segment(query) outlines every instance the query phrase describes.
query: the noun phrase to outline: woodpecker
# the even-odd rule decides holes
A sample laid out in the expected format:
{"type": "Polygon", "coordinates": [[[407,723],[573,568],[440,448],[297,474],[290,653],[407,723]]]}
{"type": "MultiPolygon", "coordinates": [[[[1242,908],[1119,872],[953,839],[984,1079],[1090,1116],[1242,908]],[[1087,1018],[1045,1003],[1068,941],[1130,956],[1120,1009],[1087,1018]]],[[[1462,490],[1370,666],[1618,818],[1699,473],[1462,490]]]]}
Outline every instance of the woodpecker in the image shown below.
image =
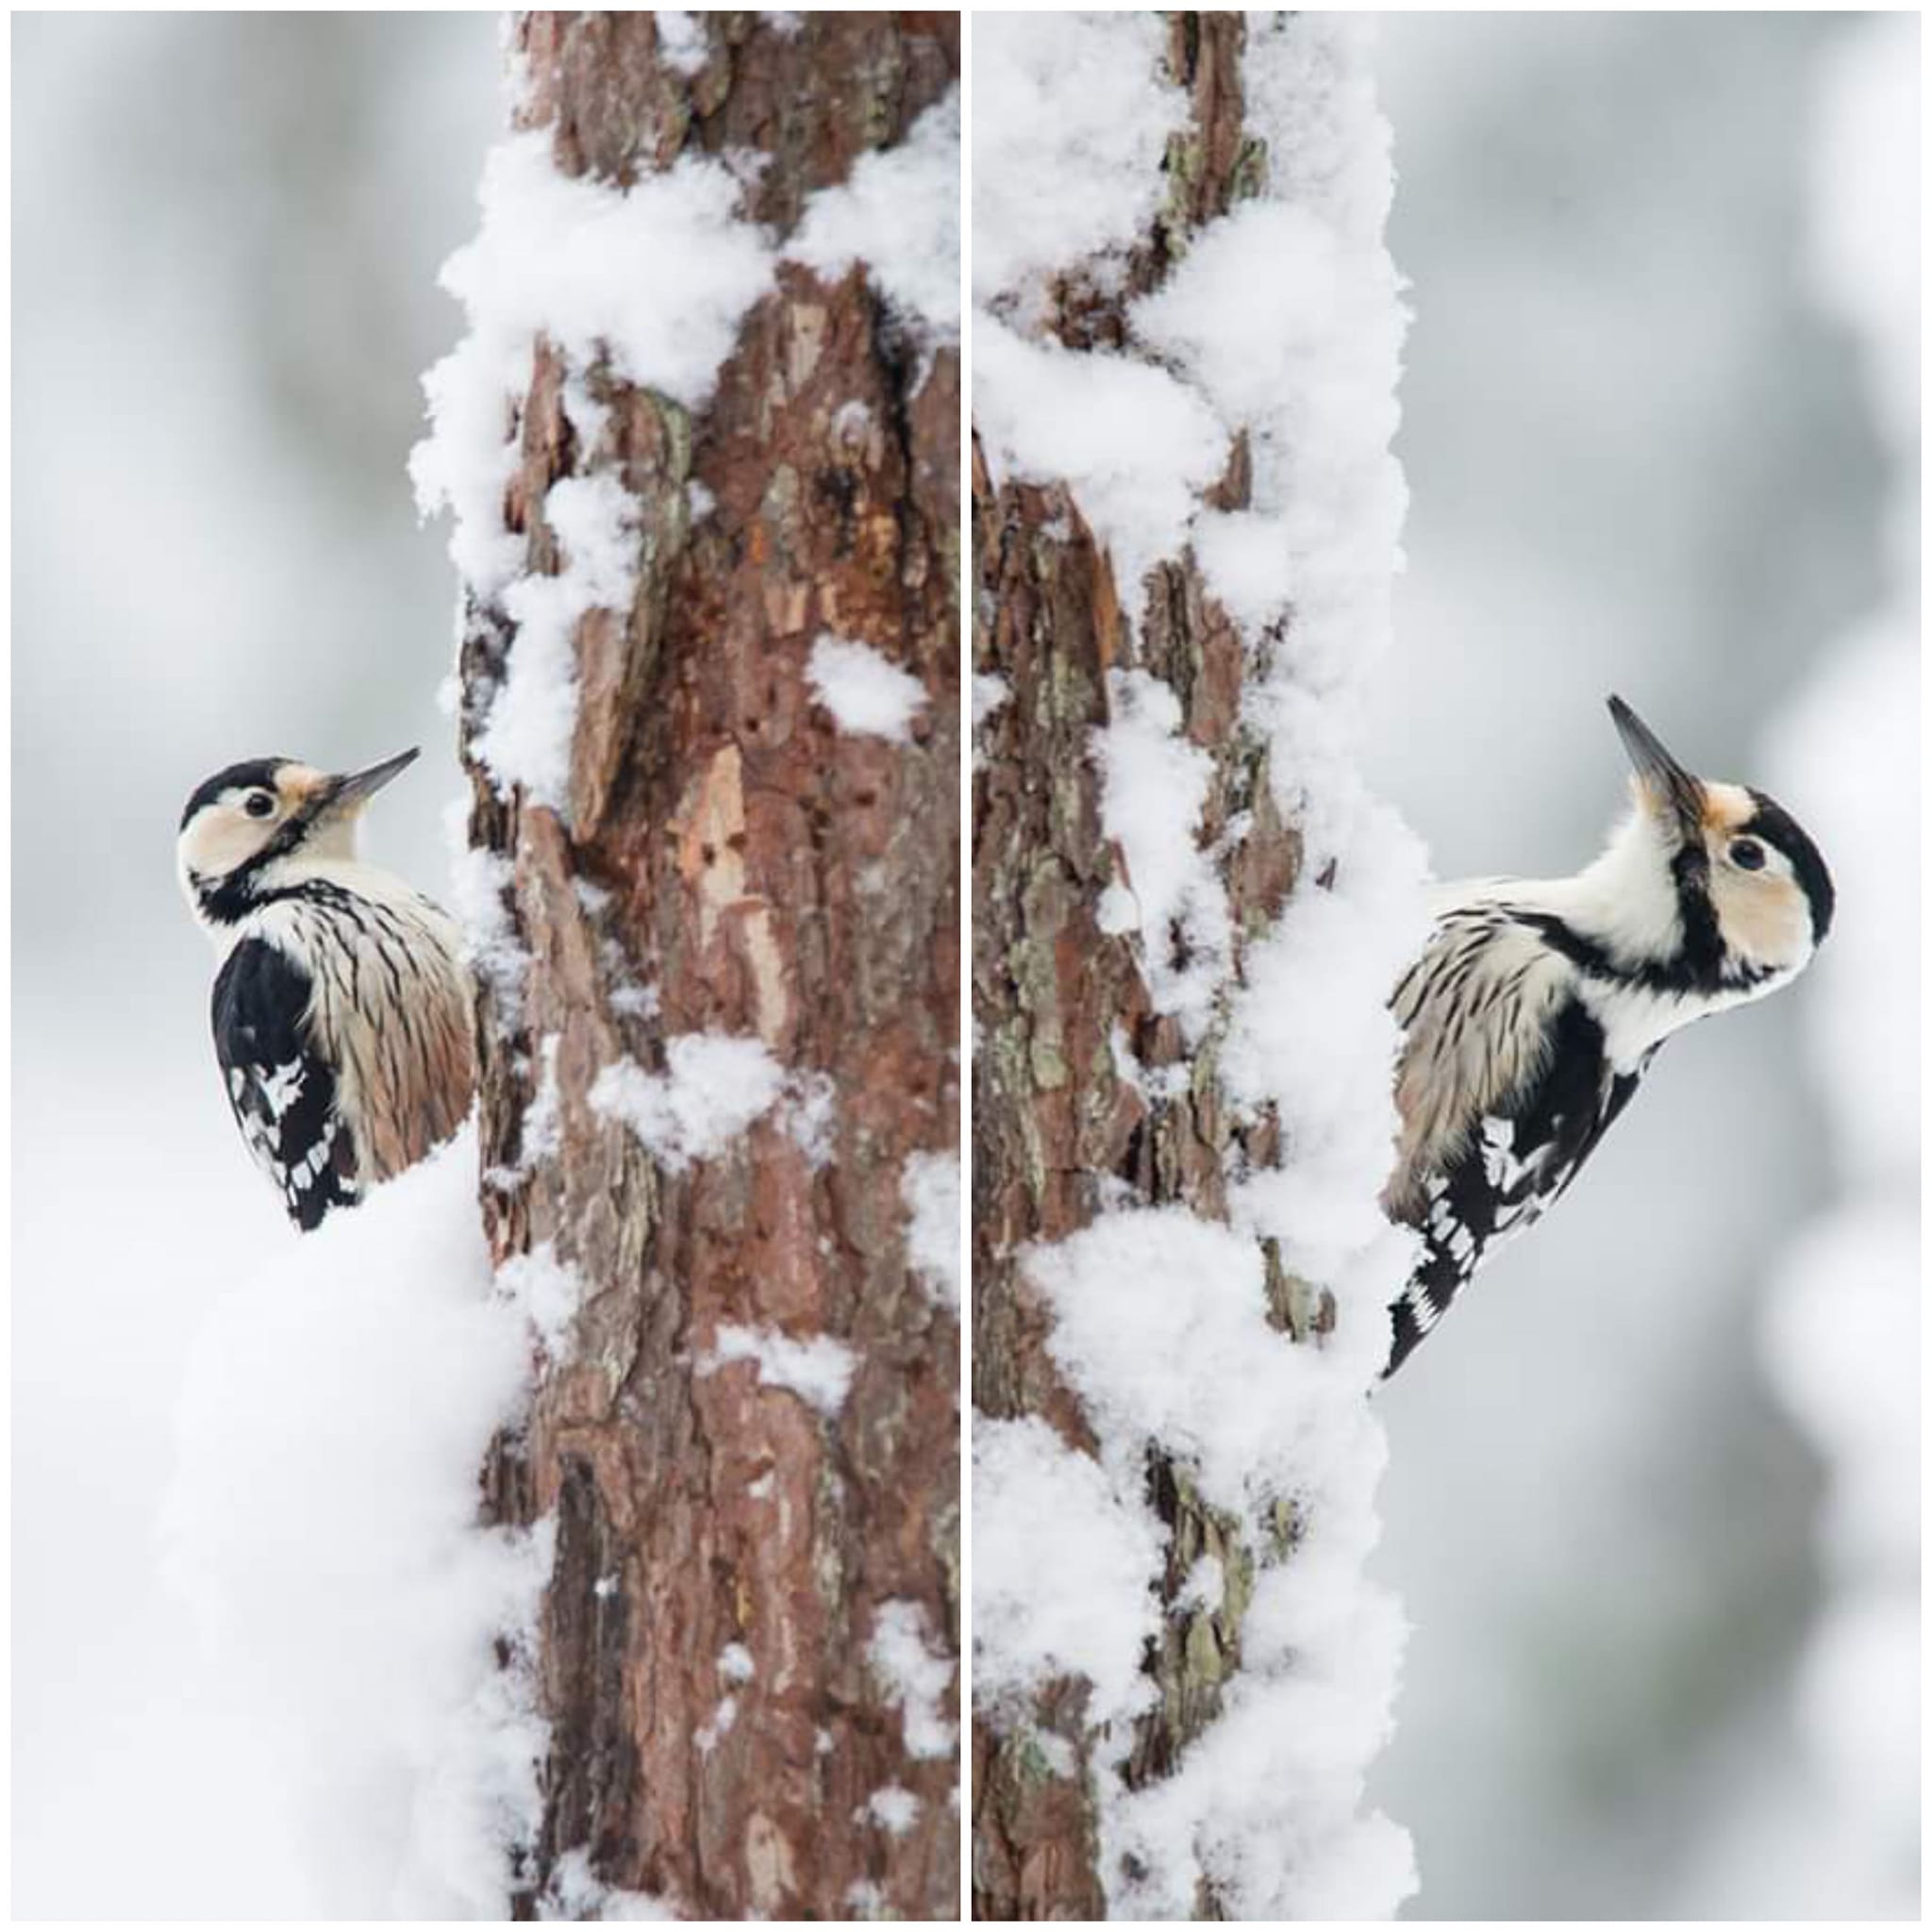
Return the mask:
{"type": "Polygon", "coordinates": [[[1805,969],[1832,924],[1835,889],[1818,848],[1787,811],[1760,791],[1693,777],[1618,696],[1607,705],[1633,769],[1630,807],[1596,860],[1574,876],[1556,880],[1484,879],[1440,888],[1431,939],[1397,987],[1391,1005],[1406,1034],[1395,1082],[1401,1132],[1384,1208],[1421,1232],[1423,1255],[1391,1311],[1391,1347],[1384,1376],[1394,1374],[1491,1251],[1534,1222],[1562,1192],[1629,1100],[1663,1040],[1695,1021],[1774,992],[1805,969]]]}
{"type": "Polygon", "coordinates": [[[451,1135],[467,1113],[475,1081],[471,993],[455,923],[403,880],[356,857],[358,817],[371,797],[419,756],[414,749],[356,774],[330,774],[287,758],[238,762],[204,781],[188,799],[177,843],[178,873],[192,913],[212,940],[221,962],[212,995],[213,1041],[233,1112],[249,1150],[275,1186],[295,1226],[313,1231],[331,1209],[355,1203],[367,1184],[397,1174],[451,1135]]]}

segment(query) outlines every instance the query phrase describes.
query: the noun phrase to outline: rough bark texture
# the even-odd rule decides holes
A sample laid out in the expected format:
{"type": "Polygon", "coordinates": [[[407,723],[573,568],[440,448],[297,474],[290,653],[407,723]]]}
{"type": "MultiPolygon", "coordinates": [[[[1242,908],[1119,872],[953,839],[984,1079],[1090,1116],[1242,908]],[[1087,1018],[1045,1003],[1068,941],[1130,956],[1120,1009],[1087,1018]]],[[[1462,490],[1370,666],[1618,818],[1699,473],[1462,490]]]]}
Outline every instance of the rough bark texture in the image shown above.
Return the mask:
{"type": "MultiPolygon", "coordinates": [[[[1043,1414],[1074,1447],[1093,1447],[1088,1423],[1045,1350],[1049,1320],[1015,1265],[1024,1244],[1063,1239],[1121,1197],[1224,1214],[1225,1159],[1238,1140],[1257,1164],[1275,1158],[1270,1124],[1238,1129],[1222,1105],[1216,1031],[1188,1053],[1175,1022],[1153,1011],[1131,941],[1100,930],[1096,902],[1124,867],[1103,831],[1091,735],[1108,722],[1108,671],[1136,665],[1168,681],[1182,703],[1187,738],[1214,758],[1214,779],[1199,833],[1205,847],[1248,815],[1224,861],[1238,945],[1273,924],[1297,876],[1301,848],[1274,808],[1264,747],[1238,718],[1247,657],[1240,631],[1207,593],[1191,558],[1159,567],[1142,586],[1119,585],[1066,490],[1015,485],[994,490],[974,446],[974,670],[1004,677],[1011,696],[985,724],[974,790],[974,1008],[973,1258],[975,1407],[990,1417],[1043,1414]],[[1118,1074],[1110,1041],[1116,1027],[1149,1070],[1189,1062],[1191,1078],[1180,1099],[1151,1104],[1118,1074]]],[[[1097,1918],[1106,1910],[1080,1686],[1062,1682],[1040,1696],[1029,1725],[974,1725],[974,1908],[975,1918],[1097,1918]],[[1032,1737],[1046,1729],[1074,1748],[1073,1774],[1058,1776],[1032,1737]]],[[[1125,302],[1158,284],[1195,229],[1256,189],[1266,158],[1243,131],[1240,15],[1170,15],[1168,69],[1190,92],[1192,124],[1168,149],[1164,213],[1121,275],[1071,275],[1058,286],[1051,327],[1069,347],[1124,346],[1125,302]]],[[[1130,1785],[1159,1777],[1217,1712],[1258,1561],[1287,1547],[1293,1527],[1283,1516],[1274,1552],[1241,1548],[1231,1524],[1205,1507],[1185,1472],[1157,1456],[1148,1466],[1148,1497],[1171,1533],[1162,1636],[1146,1661],[1159,1702],[1139,1726],[1125,1773],[1130,1785]],[[1181,1586],[1204,1551],[1223,1559],[1227,1588],[1219,1610],[1182,1606],[1181,1586]]],[[[1325,1319],[1302,1287],[1270,1265],[1273,1319],[1296,1333],[1325,1319]]],[[[1220,508],[1247,504],[1246,451],[1237,445],[1217,493],[1220,508]]]]}
{"type": "MultiPolygon", "coordinates": [[[[594,1880],[713,1917],[957,1916],[956,1756],[917,1756],[868,1652],[883,1605],[915,1605],[934,1654],[958,1650],[958,1323],[908,1269],[900,1178],[908,1156],[958,1144],[958,355],[908,339],[857,271],[829,285],[789,264],[745,321],[710,404],[696,415],[540,344],[519,416],[521,460],[504,511],[536,573],[559,567],[542,500],[559,476],[616,473],[640,504],[639,591],[627,617],[592,613],[575,637],[581,697],[567,811],[499,798],[475,764],[471,841],[512,862],[508,909],[531,963],[522,994],[485,1012],[481,1081],[486,1220],[498,1261],[548,1242],[586,1283],[574,1345],[540,1364],[527,1428],[500,1444],[486,1481],[499,1521],[557,1524],[538,1664],[551,1734],[541,1839],[527,1850],[519,1913],[532,1913],[567,1856],[585,1853],[594,1880]],[[776,1108],[714,1158],[670,1169],[586,1098],[600,1071],[624,1058],[661,1072],[667,1039],[708,1029],[758,1038],[793,1077],[793,1097],[831,1094],[823,1159],[776,1108]],[[823,630],[867,642],[924,682],[929,698],[907,745],[841,733],[808,687],[806,659],[823,630]],[[857,1371],[835,1417],[708,1353],[722,1324],[843,1341],[857,1371]],[[559,1150],[526,1158],[523,1122],[550,1054],[562,1104],[559,1150]],[[873,1794],[896,1785],[919,1800],[916,1819],[896,1835],[867,1811],[873,1794]],[[566,377],[608,411],[590,436],[566,408],[566,377]],[[749,1678],[732,1682],[718,1661],[733,1643],[750,1655],[749,1678]],[[691,483],[716,506],[693,516],[691,483]]],[[[745,213],[785,235],[813,191],[841,181],[859,155],[896,142],[958,75],[958,17],[922,14],[701,15],[708,55],[693,75],[666,60],[650,13],[530,14],[515,29],[529,76],[522,122],[552,129],[558,166],[624,186],[688,152],[761,154],[745,213]]],[[[516,640],[500,608],[469,611],[462,660],[467,746],[516,640]]]]}

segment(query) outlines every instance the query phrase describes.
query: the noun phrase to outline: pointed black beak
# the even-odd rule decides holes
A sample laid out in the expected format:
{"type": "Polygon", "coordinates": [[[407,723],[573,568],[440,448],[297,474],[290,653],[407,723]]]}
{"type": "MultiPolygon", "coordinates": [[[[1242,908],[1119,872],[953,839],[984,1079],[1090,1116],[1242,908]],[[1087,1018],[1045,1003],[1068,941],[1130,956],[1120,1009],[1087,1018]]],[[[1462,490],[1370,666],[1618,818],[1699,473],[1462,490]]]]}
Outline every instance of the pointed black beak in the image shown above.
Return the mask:
{"type": "Polygon", "coordinates": [[[325,808],[331,812],[355,809],[413,762],[420,755],[420,748],[412,748],[370,768],[335,779],[329,792],[325,808]]]}
{"type": "Polygon", "coordinates": [[[1608,708],[1632,765],[1659,815],[1670,811],[1688,836],[1701,822],[1706,802],[1700,781],[1681,765],[1644,723],[1620,697],[1612,694],[1607,701],[1608,708]]]}

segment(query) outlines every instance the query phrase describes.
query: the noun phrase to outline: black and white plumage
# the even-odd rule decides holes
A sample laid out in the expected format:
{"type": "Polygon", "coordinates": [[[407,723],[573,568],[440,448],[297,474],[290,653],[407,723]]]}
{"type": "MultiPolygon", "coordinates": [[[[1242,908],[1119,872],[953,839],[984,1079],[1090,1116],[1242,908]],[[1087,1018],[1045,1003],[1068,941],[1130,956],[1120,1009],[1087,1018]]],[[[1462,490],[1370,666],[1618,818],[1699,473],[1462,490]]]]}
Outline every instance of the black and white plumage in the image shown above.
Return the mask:
{"type": "Polygon", "coordinates": [[[1802,972],[1830,926],[1834,886],[1816,846],[1783,808],[1760,791],[1692,777],[1619,698],[1609,708],[1635,771],[1633,806],[1593,864],[1569,879],[1473,881],[1441,889],[1432,937],[1391,1002],[1407,1036],[1396,1084],[1402,1138],[1385,1206],[1423,1236],[1423,1256],[1392,1311],[1389,1374],[1401,1365],[1497,1245],[1534,1223],[1567,1187],[1630,1099],[1662,1041],[1694,1021],[1772,992],[1802,972]]]}
{"type": "Polygon", "coordinates": [[[456,926],[439,908],[399,878],[356,858],[355,828],[368,798],[416,758],[414,750],[360,773],[337,776],[283,758],[252,760],[226,768],[195,790],[184,812],[177,850],[181,880],[191,907],[221,957],[211,1012],[215,1047],[229,1102],[245,1141],[300,1229],[313,1230],[331,1209],[355,1202],[367,1183],[402,1172],[455,1131],[467,1111],[474,1085],[471,991],[456,926]]]}

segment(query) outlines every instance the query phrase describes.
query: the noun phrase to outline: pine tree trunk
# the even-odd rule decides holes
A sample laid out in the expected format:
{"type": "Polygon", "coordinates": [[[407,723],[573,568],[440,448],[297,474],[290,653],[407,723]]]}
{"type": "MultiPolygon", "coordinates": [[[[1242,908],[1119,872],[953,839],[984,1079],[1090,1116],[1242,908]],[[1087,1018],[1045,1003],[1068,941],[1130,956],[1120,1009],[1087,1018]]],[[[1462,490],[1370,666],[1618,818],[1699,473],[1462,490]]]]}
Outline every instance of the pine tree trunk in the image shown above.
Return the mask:
{"type": "MultiPolygon", "coordinates": [[[[992,486],[975,442],[974,474],[974,672],[1003,678],[1009,693],[982,728],[974,791],[974,1403],[989,1418],[1043,1415],[1075,1449],[1092,1450],[1093,1433],[1044,1348],[1050,1320],[1019,1271],[1024,1245],[1064,1240],[1109,1205],[1177,1203],[1222,1219],[1226,1157],[1238,1137],[1257,1164],[1274,1159],[1271,1127],[1237,1129],[1225,1115],[1217,1081],[1215,1035],[1189,1052],[1174,1020],[1154,1011],[1129,938],[1102,930],[1097,903],[1120,868],[1102,825],[1092,734],[1109,722],[1108,672],[1136,666],[1165,679],[1181,701],[1185,739],[1213,756],[1215,775],[1199,832],[1205,848],[1233,830],[1224,867],[1237,941],[1272,925],[1298,875],[1300,845],[1274,808],[1262,743],[1240,720],[1244,658],[1241,634],[1208,595],[1191,557],[1158,566],[1143,586],[1118,583],[1070,492],[1058,487],[992,486]],[[1189,1068],[1180,1095],[1154,1101],[1122,1076],[1111,1043],[1120,1034],[1144,1069],[1189,1068]]],[[[973,1907],[976,1918],[1100,1918],[1107,1911],[1082,1688],[1067,1680],[1042,1690],[1024,1723],[974,1724],[973,1907]],[[1042,1753],[1042,1732],[1070,1748],[1042,1753]]],[[[1163,213],[1122,276],[1062,278],[1049,330],[1072,349],[1124,347],[1127,302],[1158,285],[1193,231],[1252,190],[1257,158],[1243,132],[1241,15],[1174,14],[1168,20],[1167,69],[1191,95],[1191,124],[1166,153],[1163,213]]],[[[1156,1455],[1147,1467],[1147,1497],[1168,1532],[1161,1639],[1147,1663],[1159,1702],[1139,1724],[1124,1775],[1130,1787],[1162,1776],[1218,1711],[1257,1558],[1170,1461],[1156,1455]],[[1184,1604],[1181,1586],[1204,1552],[1222,1557],[1226,1593],[1214,1609],[1184,1604]]],[[[1270,1265],[1272,1318],[1285,1329],[1322,1320],[1306,1292],[1270,1265]]],[[[1230,510],[1247,504],[1245,452],[1239,444],[1214,501],[1230,510]]],[[[1218,1916],[1212,1896],[1200,1897],[1198,1915],[1218,1916]]]]}
{"type": "MultiPolygon", "coordinates": [[[[517,994],[487,1003],[482,1047],[484,1211],[498,1263],[550,1246],[584,1285],[573,1338],[540,1362],[527,1428],[500,1444],[486,1483],[499,1521],[556,1524],[537,1667],[551,1740],[518,1911],[582,1907],[603,1888],[652,1894],[696,1917],[951,1917],[957,1914],[958,1320],[909,1264],[903,1183],[908,1158],[958,1148],[958,354],[908,341],[857,269],[833,282],[789,263],[745,320],[709,403],[696,413],[540,342],[520,413],[520,463],[505,507],[532,575],[560,567],[542,503],[559,477],[619,476],[639,508],[638,591],[626,616],[591,612],[574,638],[580,691],[566,810],[498,796],[472,747],[517,634],[500,603],[469,610],[461,657],[473,844],[508,861],[506,908],[529,965],[517,994]],[[757,1041],[787,1073],[786,1096],[719,1150],[678,1165],[589,1100],[600,1073],[625,1059],[661,1075],[670,1041],[710,1031],[757,1041]],[[865,641],[921,681],[927,700],[905,742],[841,732],[809,688],[806,662],[822,631],[865,641]],[[849,1350],[850,1390],[817,1405],[718,1345],[724,1328],[849,1350]],[[527,1111],[554,1068],[558,1131],[525,1145],[527,1111]],[[926,1688],[876,1653],[896,1643],[926,1688]],[[592,399],[574,425],[565,386],[592,399]]],[[[654,15],[532,13],[518,20],[525,126],[551,130],[558,168],[622,187],[690,152],[762,157],[744,211],[780,236],[868,150],[892,146],[958,77],[958,16],[908,14],[701,15],[702,62],[662,46],[654,15]]]]}

